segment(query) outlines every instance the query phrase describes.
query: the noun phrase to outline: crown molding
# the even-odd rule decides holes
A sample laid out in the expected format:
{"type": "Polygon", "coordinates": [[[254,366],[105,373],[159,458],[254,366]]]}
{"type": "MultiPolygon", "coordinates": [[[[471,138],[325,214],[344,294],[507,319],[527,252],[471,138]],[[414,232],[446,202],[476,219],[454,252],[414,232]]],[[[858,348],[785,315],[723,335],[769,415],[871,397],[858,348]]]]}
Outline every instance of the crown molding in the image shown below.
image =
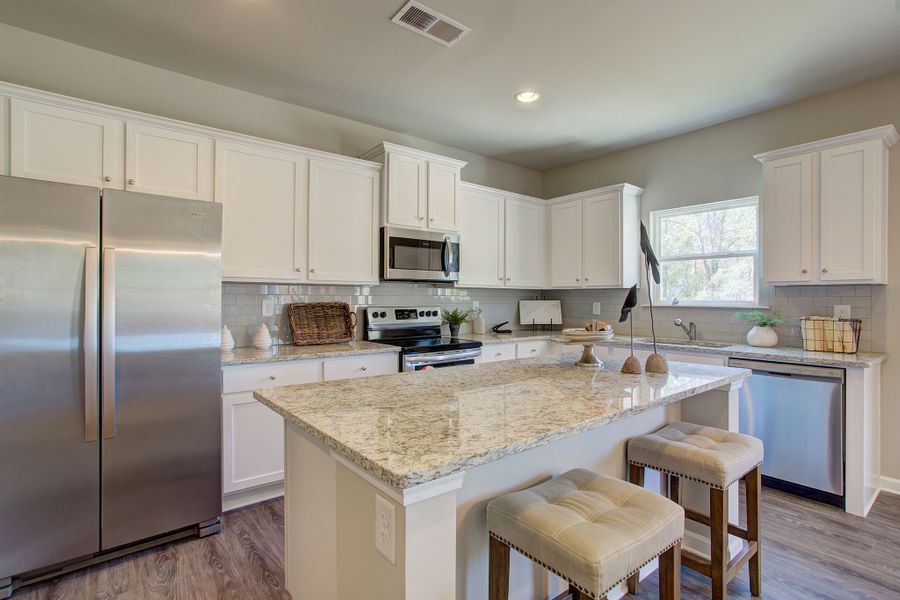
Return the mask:
{"type": "Polygon", "coordinates": [[[448,165],[461,169],[467,165],[467,162],[401,145],[386,141],[384,141],[360,155],[360,159],[367,160],[381,161],[384,154],[388,152],[402,154],[448,165]]]}
{"type": "Polygon", "coordinates": [[[762,163],[799,154],[818,152],[829,148],[878,139],[882,139],[888,148],[900,141],[900,136],[893,124],[891,124],[811,142],[774,150],[754,155],[755,159],[762,163]]]}

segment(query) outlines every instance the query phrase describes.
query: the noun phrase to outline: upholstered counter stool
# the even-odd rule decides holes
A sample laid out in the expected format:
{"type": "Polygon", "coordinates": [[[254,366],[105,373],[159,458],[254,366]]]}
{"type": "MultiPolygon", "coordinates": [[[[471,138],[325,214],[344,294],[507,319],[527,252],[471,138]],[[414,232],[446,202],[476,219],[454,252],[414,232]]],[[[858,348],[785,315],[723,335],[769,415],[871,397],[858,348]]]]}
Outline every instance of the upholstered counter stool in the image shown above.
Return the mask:
{"type": "MultiPolygon", "coordinates": [[[[709,486],[709,516],[686,508],[685,515],[687,519],[710,526],[710,560],[685,550],[683,554],[683,564],[711,578],[713,600],[724,600],[727,585],[748,561],[751,593],[755,596],[761,595],[761,559],[759,510],[760,504],[760,466],[763,460],[763,443],[756,438],[715,428],[681,422],[669,425],[654,433],[629,439],[628,446],[629,478],[632,483],[642,486],[646,467],[668,475],[670,499],[681,504],[680,479],[688,479],[709,486]],[[728,487],[742,479],[746,487],[746,530],[728,522],[728,487]],[[733,558],[728,560],[728,537],[729,533],[745,540],[747,545],[733,558]]],[[[633,578],[629,582],[629,591],[636,594],[638,582],[633,578]]]]}
{"type": "Polygon", "coordinates": [[[566,580],[573,600],[604,599],[609,592],[655,558],[660,557],[660,599],[671,600],[680,599],[680,548],[684,530],[684,513],[680,506],[659,495],[621,480],[582,469],[576,469],[528,489],[508,494],[491,501],[488,506],[488,528],[490,533],[489,600],[508,600],[510,547],[566,580]]]}

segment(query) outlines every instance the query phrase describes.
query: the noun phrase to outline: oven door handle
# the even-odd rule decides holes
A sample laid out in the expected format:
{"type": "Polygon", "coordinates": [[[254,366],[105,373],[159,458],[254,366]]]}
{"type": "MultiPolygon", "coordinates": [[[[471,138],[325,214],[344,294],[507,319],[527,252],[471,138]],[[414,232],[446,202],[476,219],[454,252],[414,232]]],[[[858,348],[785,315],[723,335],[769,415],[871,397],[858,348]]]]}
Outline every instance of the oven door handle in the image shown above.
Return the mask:
{"type": "Polygon", "coordinates": [[[414,365],[419,366],[424,365],[439,364],[445,362],[449,362],[472,359],[481,356],[481,348],[458,351],[453,352],[417,355],[404,356],[403,360],[405,364],[410,366],[414,365]]]}
{"type": "Polygon", "coordinates": [[[442,264],[442,270],[446,276],[450,276],[450,264],[451,260],[450,253],[450,237],[444,237],[442,244],[441,258],[442,264]]]}

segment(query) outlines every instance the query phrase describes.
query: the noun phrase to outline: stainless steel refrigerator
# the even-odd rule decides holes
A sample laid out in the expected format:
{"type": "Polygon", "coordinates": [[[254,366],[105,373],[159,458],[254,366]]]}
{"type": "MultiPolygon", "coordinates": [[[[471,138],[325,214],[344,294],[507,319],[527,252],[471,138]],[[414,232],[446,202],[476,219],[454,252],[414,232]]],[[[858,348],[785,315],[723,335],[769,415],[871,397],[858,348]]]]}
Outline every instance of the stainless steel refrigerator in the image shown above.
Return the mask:
{"type": "Polygon", "coordinates": [[[0,176],[0,599],[20,585],[181,536],[204,535],[218,531],[221,508],[221,374],[220,370],[221,274],[221,206],[211,203],[0,176]]]}

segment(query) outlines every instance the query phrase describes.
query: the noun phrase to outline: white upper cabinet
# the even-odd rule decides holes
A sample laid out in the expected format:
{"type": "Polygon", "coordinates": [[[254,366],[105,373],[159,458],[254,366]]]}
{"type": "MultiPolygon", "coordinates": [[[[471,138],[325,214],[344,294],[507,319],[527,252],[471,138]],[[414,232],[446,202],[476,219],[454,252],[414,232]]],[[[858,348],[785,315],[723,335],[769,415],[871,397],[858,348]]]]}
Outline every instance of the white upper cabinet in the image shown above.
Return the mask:
{"type": "Polygon", "coordinates": [[[311,159],[309,167],[309,272],[308,277],[310,281],[378,283],[378,241],[379,175],[377,167],[365,167],[318,159],[311,159]]]}
{"type": "Polygon", "coordinates": [[[392,152],[387,157],[385,165],[386,190],[385,221],[390,224],[417,228],[424,228],[427,216],[427,196],[428,190],[427,173],[428,163],[423,159],[392,152]]]}
{"type": "Polygon", "coordinates": [[[873,129],[774,151],[755,156],[764,164],[763,229],[764,281],[775,284],[858,283],[882,284],[887,282],[887,207],[888,149],[900,139],[893,125],[873,129]]]}
{"type": "Polygon", "coordinates": [[[223,277],[230,279],[265,281],[306,281],[307,176],[309,160],[300,155],[275,151],[267,148],[229,142],[219,142],[216,146],[216,202],[223,204],[223,277]]]}
{"type": "Polygon", "coordinates": [[[428,227],[432,229],[455,231],[459,230],[460,180],[460,167],[437,162],[429,161],[428,166],[428,227]]]}
{"type": "Polygon", "coordinates": [[[362,159],[379,161],[385,165],[382,180],[382,224],[387,225],[455,232],[459,230],[460,198],[460,174],[465,162],[385,142],[361,155],[362,159]]]}
{"type": "Polygon", "coordinates": [[[0,96],[0,175],[9,175],[9,155],[8,151],[9,145],[8,127],[9,119],[9,99],[4,96],[0,96]]]}
{"type": "Polygon", "coordinates": [[[128,122],[126,126],[125,151],[125,190],[207,201],[213,201],[214,140],[210,137],[144,124],[128,122]]]}
{"type": "Polygon", "coordinates": [[[520,288],[542,288],[545,284],[546,258],[546,232],[545,207],[543,202],[516,198],[506,198],[505,213],[505,283],[507,287],[520,288]]]}
{"type": "Polygon", "coordinates": [[[582,200],[574,200],[552,205],[550,209],[550,258],[551,286],[556,287],[580,287],[582,276],[582,200]]]}
{"type": "Polygon", "coordinates": [[[765,280],[772,283],[789,282],[810,282],[814,267],[812,260],[812,227],[814,218],[813,203],[813,180],[814,158],[812,154],[803,154],[797,156],[774,160],[764,165],[763,247],[765,280]]]}
{"type": "Polygon", "coordinates": [[[640,197],[643,190],[630,184],[621,184],[575,194],[550,201],[551,286],[559,288],[577,288],[581,287],[614,288],[630,287],[640,280],[640,197]]]}
{"type": "Polygon", "coordinates": [[[622,287],[622,260],[610,260],[610,257],[617,257],[621,255],[623,229],[622,204],[618,193],[591,196],[582,200],[583,280],[586,287],[622,287]]]}
{"type": "Polygon", "coordinates": [[[124,189],[124,122],[118,119],[76,110],[15,98],[10,98],[10,174],[14,176],[117,189],[124,189]]]}
{"type": "Polygon", "coordinates": [[[502,193],[478,188],[464,184],[461,191],[460,228],[460,286],[487,287],[501,287],[505,281],[504,258],[504,197],[502,193]]]}
{"type": "Polygon", "coordinates": [[[881,185],[879,162],[886,153],[881,151],[883,144],[879,139],[825,150],[821,152],[820,175],[820,195],[819,278],[823,281],[872,280],[879,278],[883,270],[880,265],[883,261],[878,230],[884,216],[884,203],[879,201],[884,194],[878,189],[881,185]]]}

